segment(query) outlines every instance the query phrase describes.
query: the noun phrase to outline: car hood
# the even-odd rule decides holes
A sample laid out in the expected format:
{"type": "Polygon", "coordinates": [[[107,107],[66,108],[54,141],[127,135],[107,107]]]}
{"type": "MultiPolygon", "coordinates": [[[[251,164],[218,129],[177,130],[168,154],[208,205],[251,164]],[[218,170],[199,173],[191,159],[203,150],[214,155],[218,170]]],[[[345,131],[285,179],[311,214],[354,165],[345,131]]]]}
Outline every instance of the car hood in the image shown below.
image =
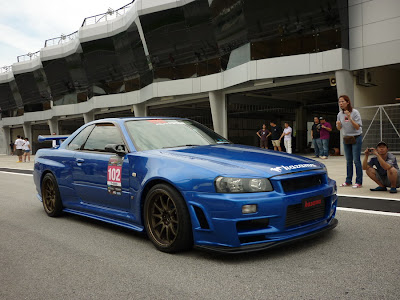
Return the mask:
{"type": "Polygon", "coordinates": [[[280,152],[241,145],[227,144],[219,144],[221,145],[200,146],[177,148],[173,148],[164,150],[160,150],[160,155],[164,156],[173,157],[180,160],[184,160],[188,163],[209,169],[214,170],[221,175],[234,176],[260,176],[269,178],[273,176],[319,169],[323,169],[324,165],[314,160],[299,156],[280,152]]]}

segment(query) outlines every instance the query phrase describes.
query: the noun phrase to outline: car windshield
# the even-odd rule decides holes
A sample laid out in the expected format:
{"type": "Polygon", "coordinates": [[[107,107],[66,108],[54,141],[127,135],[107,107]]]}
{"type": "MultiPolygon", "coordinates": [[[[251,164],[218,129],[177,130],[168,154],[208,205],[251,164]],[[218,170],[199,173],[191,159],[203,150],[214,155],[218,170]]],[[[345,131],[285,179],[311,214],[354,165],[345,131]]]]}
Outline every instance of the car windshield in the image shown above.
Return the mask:
{"type": "Polygon", "coordinates": [[[230,143],[229,141],[208,128],[196,122],[190,120],[158,119],[152,119],[150,120],[141,120],[127,121],[125,125],[130,135],[135,146],[138,151],[158,149],[188,146],[213,145],[213,144],[230,143]]]}

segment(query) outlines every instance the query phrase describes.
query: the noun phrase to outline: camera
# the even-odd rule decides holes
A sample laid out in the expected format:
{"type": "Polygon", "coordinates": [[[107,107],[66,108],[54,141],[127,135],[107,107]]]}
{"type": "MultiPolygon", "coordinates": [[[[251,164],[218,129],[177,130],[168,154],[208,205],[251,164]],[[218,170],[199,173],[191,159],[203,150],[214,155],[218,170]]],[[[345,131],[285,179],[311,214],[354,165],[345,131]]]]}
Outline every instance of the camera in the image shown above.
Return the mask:
{"type": "Polygon", "coordinates": [[[369,153],[373,153],[374,149],[375,148],[368,148],[369,152],[369,153]]]}

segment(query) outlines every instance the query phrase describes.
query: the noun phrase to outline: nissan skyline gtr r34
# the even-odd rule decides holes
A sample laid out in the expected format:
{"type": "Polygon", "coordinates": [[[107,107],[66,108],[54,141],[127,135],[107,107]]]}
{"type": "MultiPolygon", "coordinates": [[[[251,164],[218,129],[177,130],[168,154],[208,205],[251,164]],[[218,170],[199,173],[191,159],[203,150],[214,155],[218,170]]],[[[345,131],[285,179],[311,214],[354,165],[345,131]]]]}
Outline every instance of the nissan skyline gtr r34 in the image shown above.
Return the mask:
{"type": "Polygon", "coordinates": [[[99,120],[85,124],[70,136],[51,136],[39,137],[40,140],[65,140],[59,147],[38,150],[35,160],[34,177],[38,198],[42,201],[45,212],[53,218],[66,212],[99,220],[146,233],[157,249],[171,253],[189,249],[193,246],[213,251],[235,253],[260,250],[316,235],[335,227],[338,223],[335,217],[337,202],[336,183],[328,177],[327,170],[323,164],[304,157],[242,145],[236,145],[204,126],[189,119],[163,118],[115,118],[99,120]]]}

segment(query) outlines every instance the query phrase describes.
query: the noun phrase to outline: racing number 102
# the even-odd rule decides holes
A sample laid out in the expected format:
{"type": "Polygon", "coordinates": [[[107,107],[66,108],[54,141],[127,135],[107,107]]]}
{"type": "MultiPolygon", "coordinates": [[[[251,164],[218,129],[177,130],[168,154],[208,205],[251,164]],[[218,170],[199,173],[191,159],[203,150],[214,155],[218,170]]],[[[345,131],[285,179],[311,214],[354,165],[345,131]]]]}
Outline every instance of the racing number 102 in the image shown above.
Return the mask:
{"type": "Polygon", "coordinates": [[[109,166],[108,169],[108,181],[115,182],[121,183],[121,167],[119,166],[109,166]]]}

